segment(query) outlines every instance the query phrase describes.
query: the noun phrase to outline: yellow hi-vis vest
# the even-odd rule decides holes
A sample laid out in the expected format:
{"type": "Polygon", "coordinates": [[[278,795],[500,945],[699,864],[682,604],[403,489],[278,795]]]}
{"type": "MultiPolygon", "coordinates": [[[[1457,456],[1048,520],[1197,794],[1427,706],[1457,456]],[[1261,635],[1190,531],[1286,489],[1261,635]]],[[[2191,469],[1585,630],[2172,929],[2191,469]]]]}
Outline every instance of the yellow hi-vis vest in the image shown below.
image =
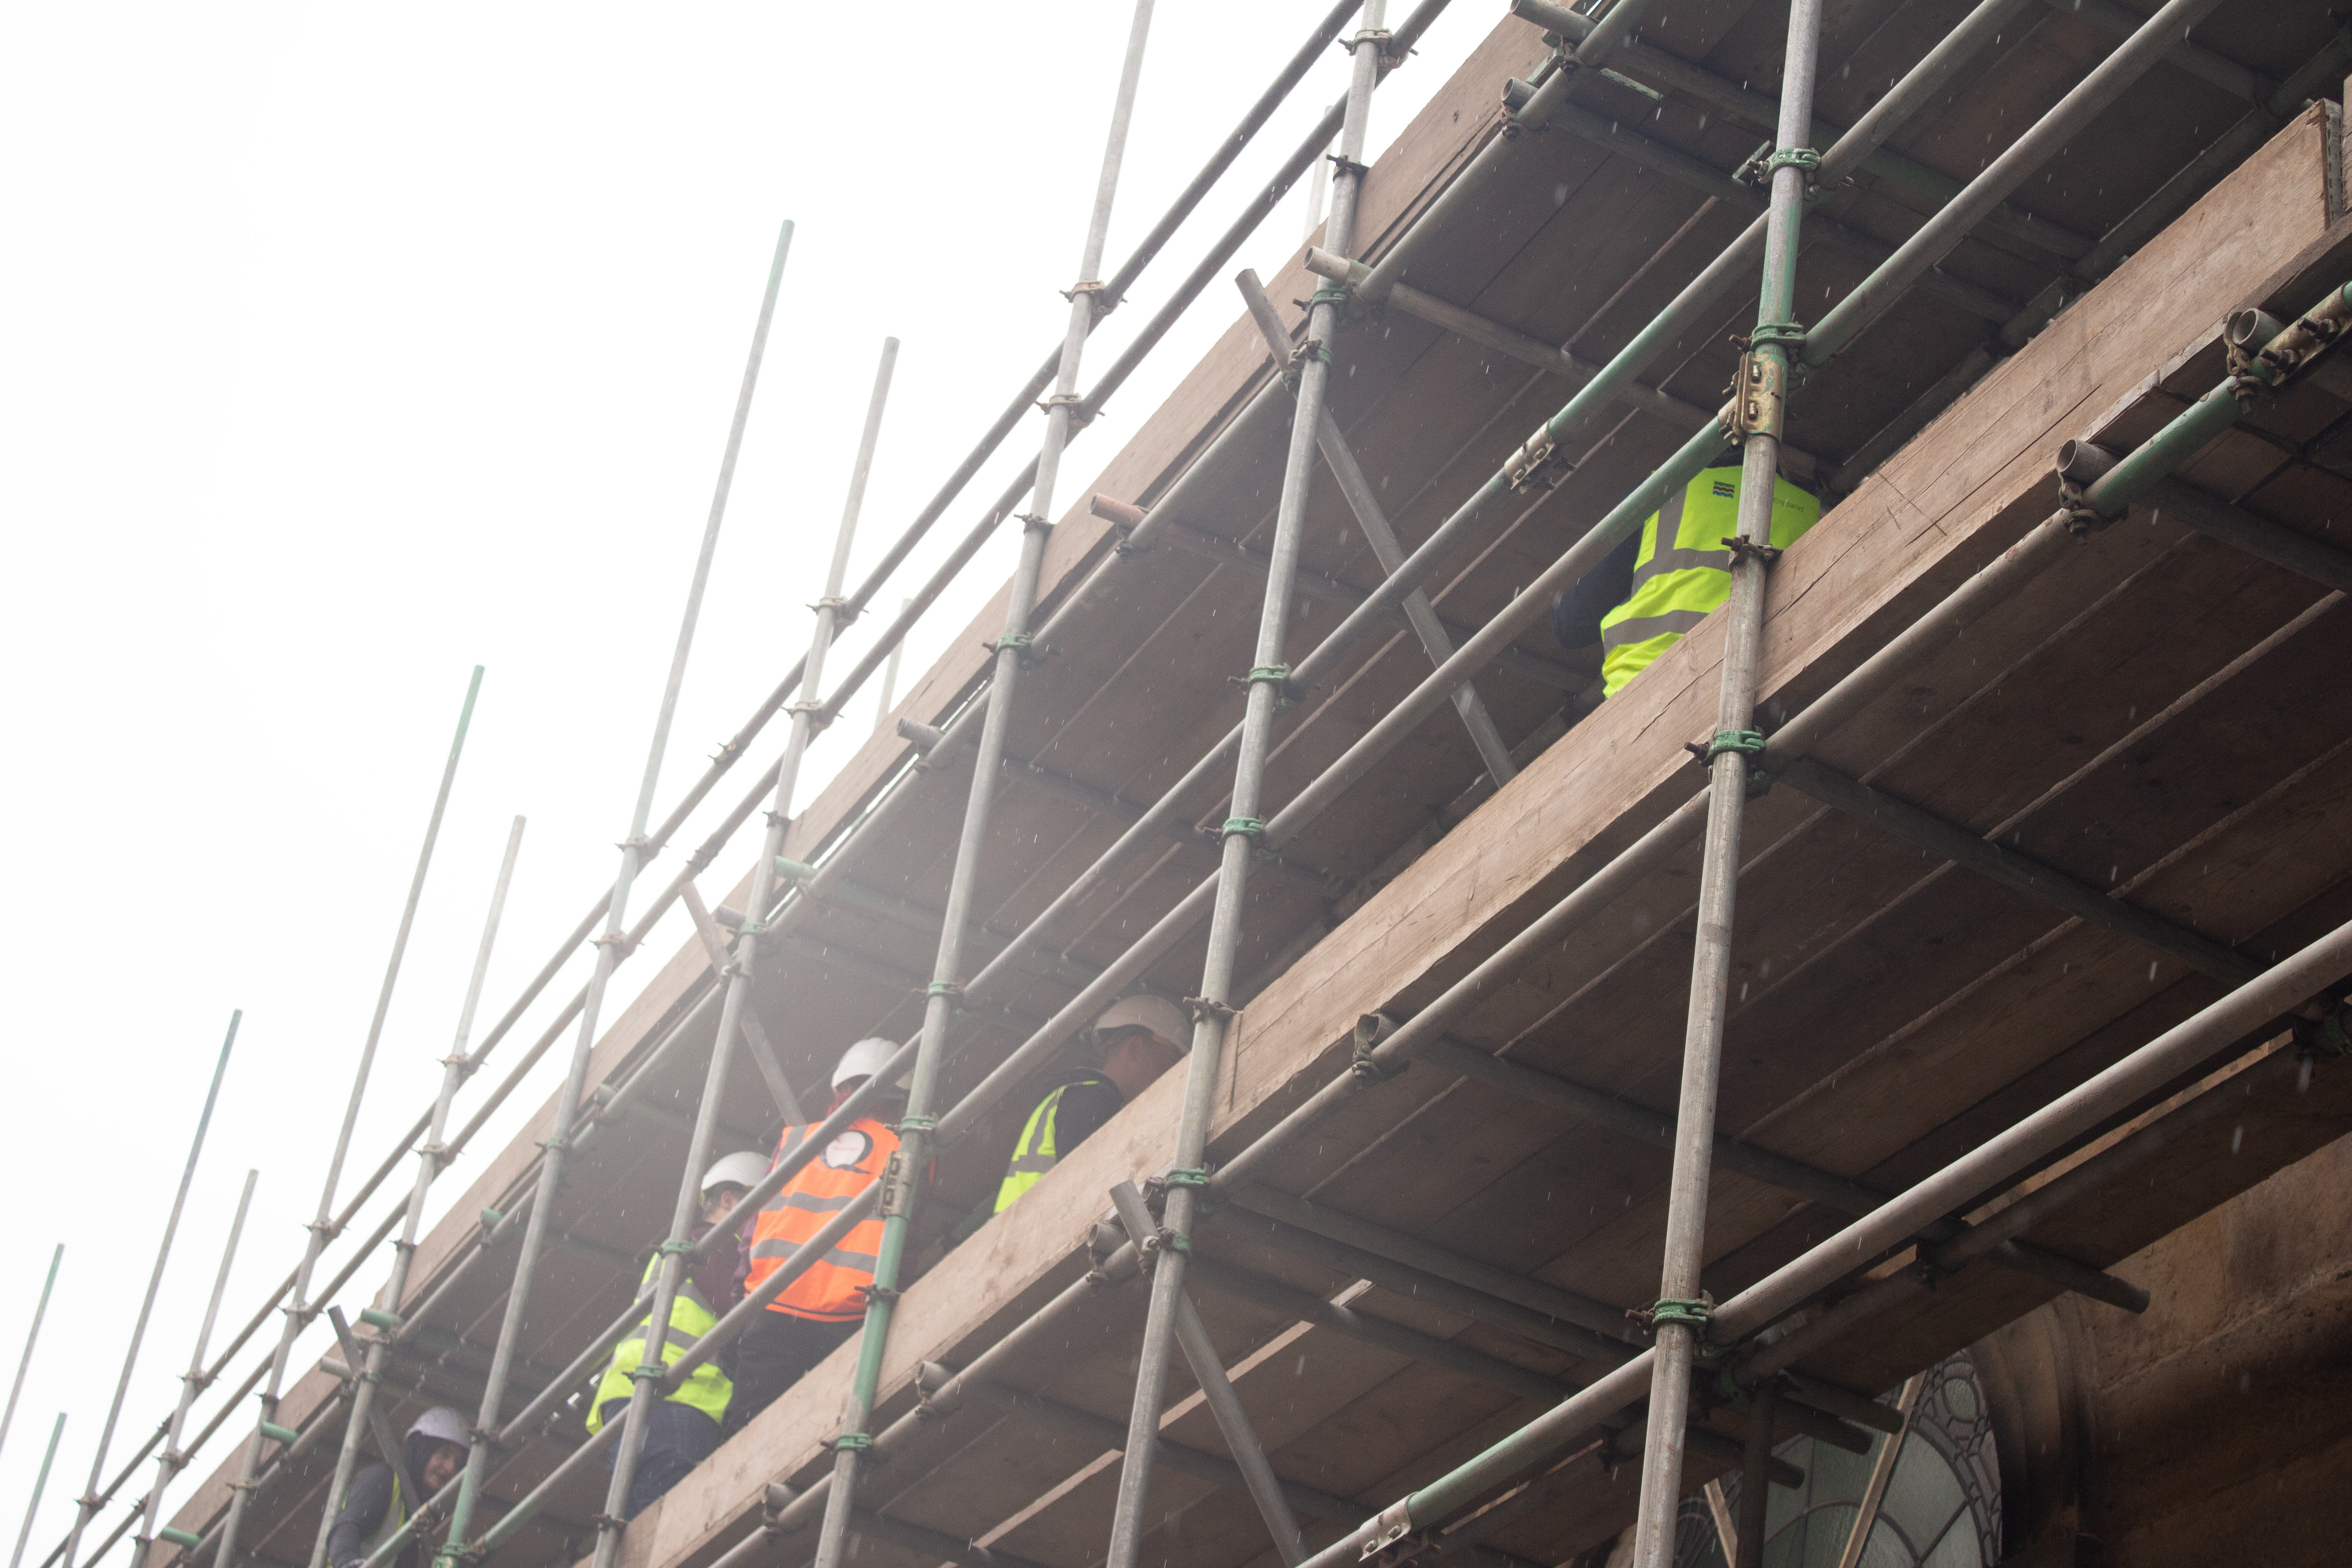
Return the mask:
{"type": "MultiPolygon", "coordinates": [[[[665,1366],[677,1360],[717,1323],[718,1317],[689,1278],[682,1280],[673,1302],[661,1360],[665,1366]]],[[[598,1385],[585,1425],[592,1435],[603,1426],[602,1409],[607,1401],[631,1397],[634,1371],[643,1362],[650,1314],[631,1337],[616,1345],[611,1363],[598,1385]]],[[[703,1412],[716,1421],[724,1418],[732,1390],[731,1381],[714,1362],[706,1362],[695,1368],[668,1399],[703,1412]]],[[[640,1289],[652,1287],[662,1258],[657,1253],[647,1264],[640,1289]]]]}
{"type": "Polygon", "coordinates": [[[407,1521],[397,1466],[393,1468],[391,1497],[377,1526],[361,1544],[359,1551],[362,1561],[373,1557],[407,1521]]]}
{"type": "Polygon", "coordinates": [[[1056,1117],[1064,1093],[1069,1089],[1094,1084],[1110,1086],[1110,1079],[1097,1074],[1087,1074],[1054,1089],[1038,1104],[1025,1125],[999,1189],[992,1213],[1002,1213],[1013,1205],[1056,1163],[1063,1152],[1057,1143],[1056,1117]]]}
{"type": "MultiPolygon", "coordinates": [[[[1740,468],[1734,466],[1704,469],[1645,521],[1628,597],[1601,617],[1604,692],[1611,698],[1729,596],[1731,555],[1720,541],[1736,533],[1740,468]]],[[[1818,499],[1787,481],[1775,479],[1769,543],[1784,549],[1806,532],[1821,516],[1818,499]]]]}

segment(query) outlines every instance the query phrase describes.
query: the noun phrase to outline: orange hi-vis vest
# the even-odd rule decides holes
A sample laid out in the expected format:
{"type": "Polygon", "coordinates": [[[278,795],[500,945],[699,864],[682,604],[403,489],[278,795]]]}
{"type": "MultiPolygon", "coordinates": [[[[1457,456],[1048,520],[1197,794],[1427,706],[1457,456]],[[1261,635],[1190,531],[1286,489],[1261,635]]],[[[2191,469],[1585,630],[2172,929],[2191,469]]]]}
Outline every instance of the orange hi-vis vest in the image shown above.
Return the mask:
{"type": "MultiPolygon", "coordinates": [[[[863,1117],[843,1131],[761,1208],[753,1224],[746,1289],[752,1292],[845,1205],[878,1179],[899,1143],[898,1132],[881,1121],[863,1117]]],[[[823,1321],[841,1322],[862,1319],[867,1306],[861,1289],[872,1284],[885,1225],[877,1212],[863,1218],[769,1304],[769,1310],[823,1321]]],[[[797,1148],[816,1127],[813,1124],[786,1127],[770,1169],[797,1148]]]]}

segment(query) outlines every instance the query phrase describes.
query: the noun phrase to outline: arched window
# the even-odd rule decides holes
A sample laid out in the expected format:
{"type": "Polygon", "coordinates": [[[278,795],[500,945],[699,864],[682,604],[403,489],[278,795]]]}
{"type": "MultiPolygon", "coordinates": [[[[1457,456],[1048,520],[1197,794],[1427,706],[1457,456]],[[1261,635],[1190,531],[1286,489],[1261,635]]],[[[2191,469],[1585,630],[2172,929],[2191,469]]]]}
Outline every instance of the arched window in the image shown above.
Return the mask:
{"type": "MultiPolygon", "coordinates": [[[[1963,1352],[1932,1367],[1858,1568],[1990,1568],[2000,1560],[2000,1482],[1990,1413],[1974,1367],[1963,1352]]],[[[1838,1568],[1876,1459],[1888,1438],[1879,1436],[1868,1454],[1858,1455],[1801,1436],[1778,1446],[1776,1454],[1805,1473],[1804,1483],[1794,1490],[1775,1487],[1770,1493],[1764,1568],[1838,1568]]],[[[1703,1493],[1685,1499],[1678,1524],[1676,1568],[1727,1568],[1712,1508],[1703,1493]]],[[[1722,1482],[1729,1514],[1736,1520],[1740,1479],[1735,1474],[1722,1482]]]]}

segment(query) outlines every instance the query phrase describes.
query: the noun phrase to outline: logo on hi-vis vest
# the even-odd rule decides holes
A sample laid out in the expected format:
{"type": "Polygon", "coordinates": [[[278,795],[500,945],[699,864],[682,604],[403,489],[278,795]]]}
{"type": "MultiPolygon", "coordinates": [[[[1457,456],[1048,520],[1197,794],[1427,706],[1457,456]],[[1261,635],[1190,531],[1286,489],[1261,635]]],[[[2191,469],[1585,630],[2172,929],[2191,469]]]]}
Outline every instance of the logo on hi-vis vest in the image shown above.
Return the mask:
{"type": "Polygon", "coordinates": [[[869,1135],[854,1128],[842,1131],[828,1144],[821,1157],[822,1163],[830,1168],[838,1170],[857,1169],[873,1150],[875,1144],[869,1135]]]}
{"type": "Polygon", "coordinates": [[[1713,496],[1719,498],[1732,499],[1736,493],[1736,484],[1732,481],[1717,480],[1711,481],[1711,489],[1713,496]]]}

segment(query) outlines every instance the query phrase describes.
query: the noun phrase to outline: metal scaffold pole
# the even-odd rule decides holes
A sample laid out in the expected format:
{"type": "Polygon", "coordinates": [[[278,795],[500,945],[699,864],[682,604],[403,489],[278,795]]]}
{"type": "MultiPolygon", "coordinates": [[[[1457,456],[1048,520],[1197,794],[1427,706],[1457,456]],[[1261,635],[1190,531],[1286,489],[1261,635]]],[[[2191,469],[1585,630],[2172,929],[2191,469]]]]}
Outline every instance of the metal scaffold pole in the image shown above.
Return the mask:
{"type": "Polygon", "coordinates": [[[391,1344],[431,1188],[449,1157],[443,1142],[453,1099],[476,1065],[467,1049],[527,821],[519,814],[512,822],[449,1054],[443,1060],[445,1071],[422,1143],[417,1146],[417,1170],[404,1212],[391,1273],[372,1313],[362,1312],[362,1321],[378,1331],[367,1344],[364,1365],[353,1365],[354,1381],[341,1447],[310,1561],[312,1568],[324,1563],[329,1535],[354,1475],[360,1447],[367,1430],[374,1395],[391,1344]]]}
{"type": "Polygon", "coordinates": [[[1763,750],[1763,737],[1753,729],[1757,669],[1762,639],[1790,352],[1803,331],[1794,319],[1795,276],[1809,173],[1821,160],[1809,146],[1822,0],[1791,0],[1776,149],[1769,158],[1770,196],[1757,324],[1739,367],[1727,413],[1731,434],[1741,441],[1741,468],[1730,584],[1716,731],[1706,751],[1710,782],[1660,1291],[1651,1317],[1655,1344],[1633,1568],[1666,1568],[1672,1563],[1695,1356],[1710,1306],[1700,1287],[1721,1058],[1727,1016],[1741,834],[1751,763],[1763,750]]]}
{"type": "Polygon", "coordinates": [[[61,1411],[57,1417],[42,1460],[12,1554],[9,1568],[19,1568],[67,1420],[67,1414],[61,1411]]]}
{"type": "Polygon", "coordinates": [[[210,1381],[205,1365],[206,1354],[258,1175],[257,1169],[249,1169],[237,1204],[209,1300],[199,1326],[187,1373],[183,1376],[180,1394],[167,1426],[154,1477],[142,1511],[142,1524],[134,1542],[133,1568],[143,1568],[148,1549],[156,1536],[164,1491],[187,1461],[181,1445],[190,1408],[210,1381]]]}
{"type": "MultiPolygon", "coordinates": [[[[2352,971],[2352,926],[2342,927],[2254,975],[2210,1006],[1903,1193],[1885,1199],[1788,1264],[1708,1311],[1712,1343],[1732,1356],[1731,1383],[1756,1387],[1866,1316],[1987,1252],[2025,1227],[2034,1205],[2011,1205],[2015,1228],[1990,1221],[1935,1246],[1921,1268],[1848,1294],[1832,1309],[1760,1348],[1740,1344],[1849,1278],[1856,1268],[1958,1213],[2123,1107],[2300,1006],[2352,971]]],[[[1807,705],[1772,735],[1760,764],[1776,775],[1989,612],[2014,596],[2070,546],[2085,517],[2112,521],[2158,493],[2164,476],[2210,445],[2246,412],[2246,395],[2271,390],[2308,363],[2352,321],[2352,284],[2331,293],[2232,374],[2124,458],[2085,480],[2081,492],[1807,705]]],[[[1348,1568],[1368,1546],[1392,1545],[1415,1531],[1438,1525],[1500,1484],[1640,1401],[1652,1386],[1659,1350],[1654,1345],[1440,1478],[1418,1488],[1309,1559],[1307,1568],[1348,1568]]],[[[1537,921],[1360,1058],[1381,1072],[1403,1067],[1534,952],[1549,949],[1695,833],[1684,830],[1714,792],[1709,788],[1594,873],[1537,921]]],[[[1328,1087],[1218,1172],[1220,1184],[1295,1139],[1328,1110],[1328,1087]]]]}
{"type": "Polygon", "coordinates": [[[83,1533],[102,1503],[98,1491],[107,1455],[160,1287],[242,1018],[241,1010],[233,1012],[200,1114],[179,1185],[171,1208],[118,1381],[92,1460],[89,1488],[77,1503],[76,1516],[63,1548],[63,1563],[71,1568],[83,1533]]]}
{"type": "MultiPolygon", "coordinates": [[[[748,910],[731,962],[723,966],[727,988],[666,1241],[645,1322],[667,1325],[691,1262],[694,1226],[700,1215],[700,1177],[709,1160],[733,1043],[751,1005],[760,933],[758,913],[768,906],[777,862],[785,847],[797,774],[817,727],[824,668],[838,626],[841,596],[899,347],[897,338],[885,339],[849,486],[803,672],[802,696],[792,707],[787,745],[778,766],[761,854],[753,868],[748,910]]],[[[661,1373],[675,1356],[665,1334],[647,1331],[644,1342],[666,1348],[635,1370],[596,1541],[593,1568],[610,1568],[617,1556],[652,1408],[666,1396],[661,1373]]]]}
{"type": "Polygon", "coordinates": [[[471,1552],[467,1533],[482,1489],[539,1259],[544,1251],[569,1142],[578,1121],[604,996],[628,933],[626,904],[645,851],[653,802],[758,379],[793,230],[789,220],[780,229],[638,793],[604,912],[604,931],[596,940],[595,964],[581,1006],[574,1045],[544,1151],[466,1463],[460,1478],[447,1535],[436,1557],[436,1568],[452,1568],[471,1552]]]}
{"type": "MultiPolygon", "coordinates": [[[[1339,0],[1118,270],[1096,291],[1101,313],[1111,309],[1231,163],[1246,148],[1270,115],[1344,25],[1354,0],[1339,0]]],[[[1199,289],[1218,262],[1245,239],[1262,208],[1283,194],[1311,154],[1310,149],[1297,153],[1222,237],[1095,388],[1078,403],[1072,422],[1075,431],[1123,380],[1199,289]]],[[[1059,354],[1050,359],[940,492],[891,546],[842,607],[842,624],[861,612],[1039,391],[1053,379],[1059,354]]],[[[861,679],[897,652],[908,626],[936,598],[1034,479],[1032,465],[916,595],[903,602],[902,613],[818,712],[820,728],[858,688],[861,679]]],[[[660,850],[772,714],[782,709],[803,672],[795,666],[737,733],[722,744],[718,760],[691,787],[643,847],[640,864],[660,850]]],[[[769,791],[766,779],[741,800],[687,860],[676,879],[652,901],[623,940],[623,956],[716,855],[769,791]]],[[[603,922],[610,900],[607,894],[588,913],[490,1030],[475,1056],[476,1065],[509,1032],[550,983],[571,952],[603,922]]],[[[468,1142],[586,1005],[583,986],[449,1144],[452,1152],[468,1142]]],[[[528,1197],[503,1218],[417,1308],[418,1319],[427,1318],[485,1255],[484,1248],[509,1241],[522,1229],[536,1202],[528,1197]]],[[[1400,54],[1444,10],[1448,0],[1424,0],[1397,36],[1400,54]]],[[[395,1165],[404,1149],[386,1162],[337,1216],[343,1224],[395,1165]]],[[[966,710],[957,725],[976,731],[987,708],[984,698],[966,710]]],[[[1309,142],[1319,148],[1337,121],[1336,109],[1309,142]]],[[[272,1310],[295,1284],[290,1275],[263,1310],[272,1310]]],[[[427,1116],[420,1115],[404,1142],[424,1136],[427,1116]]],[[[883,825],[879,816],[866,820],[862,830],[872,837],[883,825]]],[[[275,1462],[258,1481],[265,1485],[281,1472],[275,1462]]],[[[1086,595],[1083,590],[1061,608],[1066,616],[1086,595]]],[[[885,799],[903,805],[907,793],[900,790],[885,799]]],[[[378,1236],[389,1234],[394,1218],[387,1215],[378,1236]]],[[[413,1324],[395,1331],[395,1341],[407,1338],[413,1324]]],[[[606,1349],[625,1325],[608,1331],[606,1349]]]]}
{"type": "MultiPolygon", "coordinates": [[[[1184,1305],[1185,1266],[1199,1196],[1207,1180],[1204,1165],[1245,909],[1248,870],[1265,826],[1260,816],[1263,779],[1275,719],[1290,674],[1286,660],[1291,604],[1331,359],[1344,291],[1326,287],[1310,298],[1305,340],[1292,359],[1298,372],[1295,408],[1231,794],[1211,922],[1173,1160],[1167,1173],[1162,1232],[1152,1250],[1156,1258],[1107,1560],[1108,1568],[1135,1568],[1139,1562],[1170,1360],[1184,1305]]],[[[1352,256],[1369,111],[1389,35],[1383,26],[1385,0],[1366,0],[1351,47],[1352,68],[1331,185],[1326,247],[1340,256],[1352,256]]]]}
{"type": "MultiPolygon", "coordinates": [[[[1585,573],[1611,547],[1641,527],[1643,519],[1700,470],[1719,461],[1730,438],[1710,424],[1625,499],[1445,662],[1267,823],[1265,842],[1278,845],[1317,816],[1479,668],[1497,656],[1511,637],[1533,624],[1551,597],[1585,573]]],[[[1552,944],[1674,848],[1701,837],[1713,790],[1709,789],[1601,869],[1540,921],[1448,992],[1441,1005],[1418,1014],[1384,1044],[1360,1037],[1358,1063],[1226,1163],[1210,1183],[1213,1189],[1230,1189],[1232,1182],[1298,1138],[1357,1087],[1404,1064],[1414,1053],[1440,1044],[1441,1014],[1455,1015],[1492,989],[1496,978],[1525,965],[1528,952],[1552,944]]],[[[1482,1490],[1521,1469],[1530,1458],[1552,1450],[1565,1437],[1588,1428],[1592,1420],[1635,1403],[1650,1384],[1656,1350],[1646,1350],[1604,1379],[1429,1488],[1413,1494],[1314,1557],[1317,1568],[1332,1568],[1354,1558],[1368,1542],[1393,1544],[1415,1528],[1431,1524],[1474,1501],[1482,1490]]],[[[1099,1262],[1097,1272],[1064,1289],[963,1368],[927,1382],[923,1410],[903,1415],[872,1440],[877,1457],[908,1440],[923,1418],[942,1414],[1024,1354],[1034,1353],[1066,1326],[1066,1317],[1078,1303],[1094,1298],[1101,1281],[1132,1276],[1139,1255],[1156,1249],[1129,1243],[1099,1262]]],[[[1028,1071],[1157,956],[1207,910],[1219,879],[1213,879],[1194,889],[998,1068],[942,1122],[941,1141],[951,1141],[955,1131],[1001,1094],[1003,1076],[1028,1071]]],[[[1823,177],[1862,157],[1934,92],[1961,61],[1998,36],[1998,26],[2017,0],[1985,0],[1957,30],[1939,43],[1822,162],[1823,177]]],[[[1864,692],[1883,690],[1889,674],[1955,634],[1957,627],[1982,608],[1977,583],[1920,623],[1803,712],[1771,741],[1771,753],[1781,752],[1783,740],[1799,759],[1824,728],[1834,726],[1864,692]]],[[[1404,564],[1364,605],[1373,613],[1400,602],[1426,574],[1429,557],[1465,537],[1462,532],[1484,500],[1517,485],[1520,471],[1539,474],[1559,437],[1589,407],[1590,388],[1543,426],[1522,451],[1404,564]]],[[[2213,437],[2240,405],[2225,389],[2180,421],[2178,437],[2170,430],[2126,460],[2085,492],[2089,503],[2107,516],[2144,493],[2153,479],[2213,437]]],[[[719,1560],[723,1565],[752,1562],[779,1535],[807,1526],[824,1505],[814,1493],[833,1494],[830,1478],[775,1506],[755,1532],[736,1544],[719,1560]]],[[[2075,124],[2147,61],[2146,53],[2137,52],[2104,65],[2054,114],[2056,122],[2075,124]]],[[[1983,579],[2011,584],[2049,559],[2042,537],[2064,527],[2063,514],[2009,553],[1983,579]]],[[[1733,1340],[1754,1326],[1755,1291],[1718,1310],[1714,1321],[1724,1337],[1733,1340]]],[[[1713,289],[1738,255],[1760,259],[1768,223],[1761,223],[1701,279],[1713,289]]],[[[1650,342],[1628,347],[1606,370],[1621,384],[1658,345],[1650,342]]],[[[1812,1289],[1835,1282],[1834,1259],[1821,1252],[1806,1273],[1812,1289]]],[[[2211,0],[2174,0],[2174,5],[2147,26],[2159,34],[2184,12],[2211,0]]],[[[1969,201],[1980,200],[1986,188],[2012,179],[2012,167],[1990,171],[1968,193],[1969,201]]],[[[1138,526],[1138,541],[1171,509],[1172,489],[1138,526]]],[[[1792,1285],[1777,1284],[1771,1296],[1777,1312],[1794,1304],[1792,1285]]],[[[1176,482],[1181,488],[1213,463],[1214,447],[1176,482]]],[[[830,1226],[803,1249],[821,1250],[841,1233],[830,1226]]],[[[1171,1237],[1158,1230],[1144,1239],[1164,1253],[1171,1237]]],[[[1685,310],[1702,285],[1695,283],[1673,309],[1685,310]]],[[[1923,1211],[1914,1205],[1903,1212],[1916,1228],[1923,1211]]],[[[1865,1212],[1884,1197],[1874,1193],[1855,1211],[1865,1212]]],[[[1344,641],[1345,626],[1326,641],[1325,648],[1344,641]]],[[[2027,138],[2047,148],[2039,124],[2027,138]]],[[[1916,267],[1917,252],[1889,266],[1916,267]]],[[[709,1342],[722,1327],[687,1360],[709,1352],[709,1342]]],[[[1954,1208],[1948,1200],[1929,1218],[1954,1208]]],[[[1156,1441],[1157,1432],[1146,1432],[1146,1445],[1156,1441]]],[[[2332,341],[2332,332],[2316,337],[2320,342],[2332,341]]],[[[1055,616],[1070,611],[1067,600],[1055,616]]],[[[1304,679],[1305,664],[1293,679],[1304,679]]]]}
{"type": "MultiPolygon", "coordinates": [[[[319,1259],[338,1231],[334,1201],[394,993],[484,674],[478,664],[472,671],[362,1048],[300,1264],[284,1307],[284,1323],[259,1394],[260,1416],[249,1440],[213,1559],[218,1568],[234,1568],[238,1534],[258,1476],[272,1445],[291,1445],[296,1436],[275,1420],[294,1342],[318,1310],[309,1288],[319,1259]]],[[[63,1568],[73,1568],[69,1551],[63,1568]]]]}
{"type": "Polygon", "coordinates": [[[61,1242],[56,1246],[14,1379],[5,1412],[0,1414],[0,1447],[4,1447],[25,1383],[62,1259],[64,1246],[61,1242]]]}
{"type": "Polygon", "coordinates": [[[1032,641],[1031,626],[1061,460],[1082,402],[1077,384],[1086,341],[1110,303],[1098,279],[1152,16],[1153,0],[1135,1],[1077,280],[1069,291],[1070,306],[1054,391],[1045,402],[1046,420],[1003,633],[995,644],[995,660],[951,875],[905,1112],[899,1125],[901,1142],[879,1184],[883,1230],[850,1393],[845,1404],[815,1555],[815,1568],[841,1568],[850,1538],[860,1459],[871,1447],[870,1424],[909,1229],[938,1127],[938,1085],[954,1005],[964,974],[964,948],[1022,662],[1032,641]]]}

